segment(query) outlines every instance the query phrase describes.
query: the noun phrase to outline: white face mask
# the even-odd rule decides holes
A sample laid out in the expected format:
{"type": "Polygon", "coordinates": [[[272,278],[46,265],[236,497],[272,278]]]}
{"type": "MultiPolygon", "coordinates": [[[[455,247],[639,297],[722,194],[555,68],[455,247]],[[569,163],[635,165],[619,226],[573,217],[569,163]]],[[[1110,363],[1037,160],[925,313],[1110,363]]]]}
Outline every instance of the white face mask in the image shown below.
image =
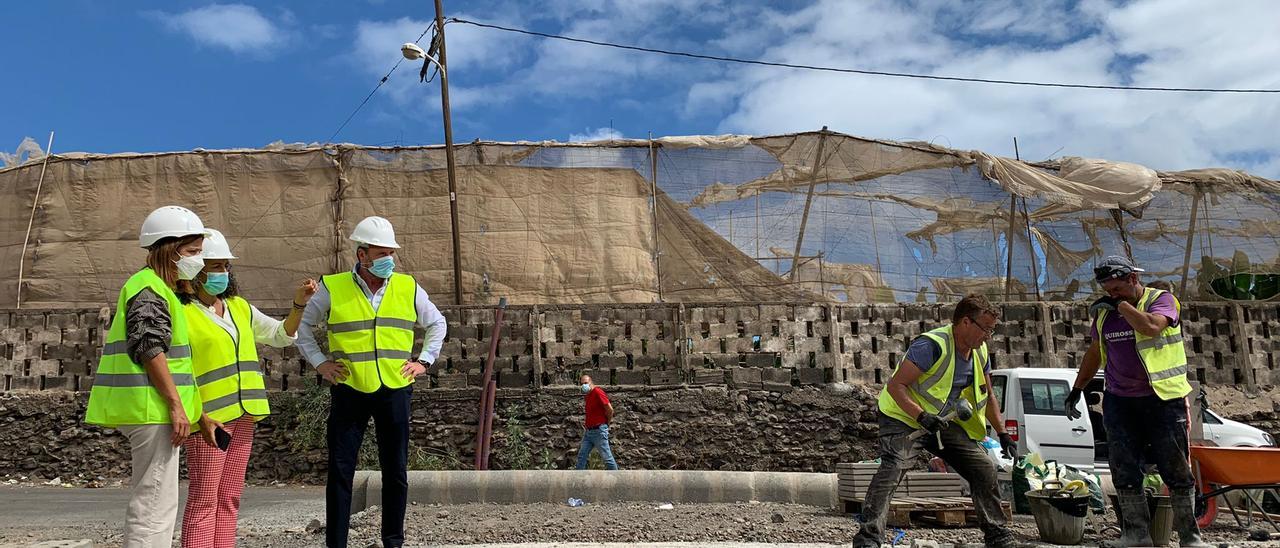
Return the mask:
{"type": "Polygon", "coordinates": [[[179,273],[179,280],[192,280],[202,271],[205,265],[202,256],[198,255],[182,257],[175,262],[179,273]]]}
{"type": "Polygon", "coordinates": [[[587,393],[590,392],[591,388],[590,384],[586,383],[582,383],[584,384],[581,384],[580,388],[583,393],[587,393]]]}

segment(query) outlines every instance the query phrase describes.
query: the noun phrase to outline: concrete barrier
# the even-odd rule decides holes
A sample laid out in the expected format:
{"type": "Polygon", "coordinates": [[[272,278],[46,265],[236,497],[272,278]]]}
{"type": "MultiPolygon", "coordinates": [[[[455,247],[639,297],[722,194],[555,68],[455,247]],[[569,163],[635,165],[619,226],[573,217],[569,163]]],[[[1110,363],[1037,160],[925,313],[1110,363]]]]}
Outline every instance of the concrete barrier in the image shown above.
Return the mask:
{"type": "MultiPolygon", "coordinates": [[[[646,470],[599,471],[593,470],[517,470],[513,471],[412,471],[408,473],[409,501],[428,504],[492,503],[513,504],[540,502],[564,502],[571,497],[590,502],[644,501],[686,503],[777,502],[836,508],[838,504],[836,474],[819,473],[646,470]]],[[[383,482],[379,471],[358,471],[354,482],[352,512],[381,503],[383,482]]]]}

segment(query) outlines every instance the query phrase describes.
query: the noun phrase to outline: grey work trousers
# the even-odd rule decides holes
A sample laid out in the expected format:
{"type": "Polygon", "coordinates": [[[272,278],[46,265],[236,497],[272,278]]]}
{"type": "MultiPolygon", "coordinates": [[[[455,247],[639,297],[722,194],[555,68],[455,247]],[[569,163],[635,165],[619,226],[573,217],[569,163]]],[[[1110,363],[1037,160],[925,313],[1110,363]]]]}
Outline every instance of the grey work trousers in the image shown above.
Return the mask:
{"type": "Polygon", "coordinates": [[[879,449],[880,465],[870,483],[862,506],[861,527],[853,542],[854,547],[879,547],[885,540],[885,525],[892,496],[905,472],[911,469],[921,447],[941,458],[969,483],[978,521],[988,545],[999,545],[1012,540],[1012,534],[1006,527],[1006,519],[1000,504],[995,466],[987,456],[959,425],[948,425],[941,433],[943,447],[939,449],[936,437],[932,433],[911,441],[907,436],[914,430],[904,423],[880,413],[879,449]]]}

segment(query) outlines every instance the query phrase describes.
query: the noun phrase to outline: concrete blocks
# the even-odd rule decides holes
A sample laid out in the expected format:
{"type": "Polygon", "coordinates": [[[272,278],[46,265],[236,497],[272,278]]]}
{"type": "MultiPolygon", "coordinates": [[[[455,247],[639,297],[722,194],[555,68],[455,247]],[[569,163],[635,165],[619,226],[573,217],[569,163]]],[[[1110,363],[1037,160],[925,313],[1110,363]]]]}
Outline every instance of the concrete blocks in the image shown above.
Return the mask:
{"type": "MultiPolygon", "coordinates": [[[[480,503],[515,504],[538,502],[562,502],[571,497],[582,499],[589,503],[639,501],[686,503],[728,503],[753,501],[802,504],[823,507],[835,507],[837,503],[837,480],[835,474],[807,473],[651,470],[599,471],[595,470],[517,470],[513,471],[409,471],[409,500],[422,504],[447,504],[480,503]]],[[[354,484],[352,512],[357,512],[382,498],[382,479],[378,472],[358,471],[354,484]]]]}

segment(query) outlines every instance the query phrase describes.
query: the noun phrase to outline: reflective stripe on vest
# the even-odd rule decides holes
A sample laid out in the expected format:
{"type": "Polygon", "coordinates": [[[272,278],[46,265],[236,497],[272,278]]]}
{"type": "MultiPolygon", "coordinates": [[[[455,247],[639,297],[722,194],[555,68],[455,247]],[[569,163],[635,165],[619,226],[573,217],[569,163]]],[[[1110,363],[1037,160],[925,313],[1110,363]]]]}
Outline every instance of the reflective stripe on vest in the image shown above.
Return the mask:
{"type": "MultiPolygon", "coordinates": [[[[1180,320],[1176,325],[1171,323],[1155,337],[1149,337],[1134,329],[1134,344],[1135,350],[1146,372],[1153,391],[1163,400],[1171,400],[1184,397],[1192,391],[1186,376],[1189,371],[1181,329],[1180,320]]],[[[1094,328],[1099,336],[1100,370],[1105,370],[1107,363],[1107,355],[1105,339],[1101,336],[1109,310],[1101,310],[1095,320],[1094,328]]],[[[1155,300],[1166,291],[1149,288],[1144,288],[1143,295],[1140,299],[1136,308],[1147,313],[1155,300]]],[[[1180,303],[1176,297],[1170,294],[1174,301],[1174,305],[1180,316],[1180,303]]]]}
{"type": "Polygon", "coordinates": [[[126,315],[129,301],[141,291],[148,289],[166,301],[170,320],[170,339],[165,361],[189,421],[194,425],[201,414],[202,407],[195,383],[187,323],[182,306],[176,295],[161,278],[147,267],[130,277],[119,293],[116,310],[110,325],[91,389],[85,419],[87,423],[111,427],[124,425],[167,424],[171,422],[168,404],[152,384],[143,366],[132,361],[127,351],[126,315]]]}
{"type": "Polygon", "coordinates": [[[404,362],[411,359],[417,315],[415,305],[417,285],[412,277],[404,274],[394,274],[388,279],[377,311],[373,310],[369,299],[357,284],[354,272],[327,275],[322,280],[332,299],[327,321],[330,358],[345,365],[349,374],[344,383],[361,392],[371,393],[382,387],[401,388],[412,383],[400,373],[404,362]]]}
{"type": "MultiPolygon", "coordinates": [[[[202,304],[193,301],[184,307],[190,328],[191,344],[194,349],[194,370],[205,412],[211,418],[224,424],[248,414],[258,421],[271,414],[252,326],[252,307],[241,297],[231,297],[223,300],[225,311],[236,330],[237,336],[234,340],[227,330],[208,316],[202,304]]],[[[198,425],[193,425],[193,431],[198,430],[198,425]]]]}
{"type": "MultiPolygon", "coordinates": [[[[955,371],[955,359],[952,326],[948,325],[922,334],[937,344],[941,350],[939,358],[934,362],[927,373],[923,373],[913,384],[908,386],[908,393],[917,404],[926,411],[936,414],[946,405],[946,400],[950,397],[955,371]]],[[[973,384],[962,391],[960,397],[968,400],[975,412],[971,420],[959,422],[971,439],[979,440],[986,436],[986,426],[985,409],[988,398],[985,388],[985,365],[989,360],[989,354],[985,343],[979,348],[972,351],[973,384]]],[[[920,428],[919,424],[902,409],[889,393],[887,387],[879,393],[878,404],[880,411],[914,428],[920,428]]]]}

